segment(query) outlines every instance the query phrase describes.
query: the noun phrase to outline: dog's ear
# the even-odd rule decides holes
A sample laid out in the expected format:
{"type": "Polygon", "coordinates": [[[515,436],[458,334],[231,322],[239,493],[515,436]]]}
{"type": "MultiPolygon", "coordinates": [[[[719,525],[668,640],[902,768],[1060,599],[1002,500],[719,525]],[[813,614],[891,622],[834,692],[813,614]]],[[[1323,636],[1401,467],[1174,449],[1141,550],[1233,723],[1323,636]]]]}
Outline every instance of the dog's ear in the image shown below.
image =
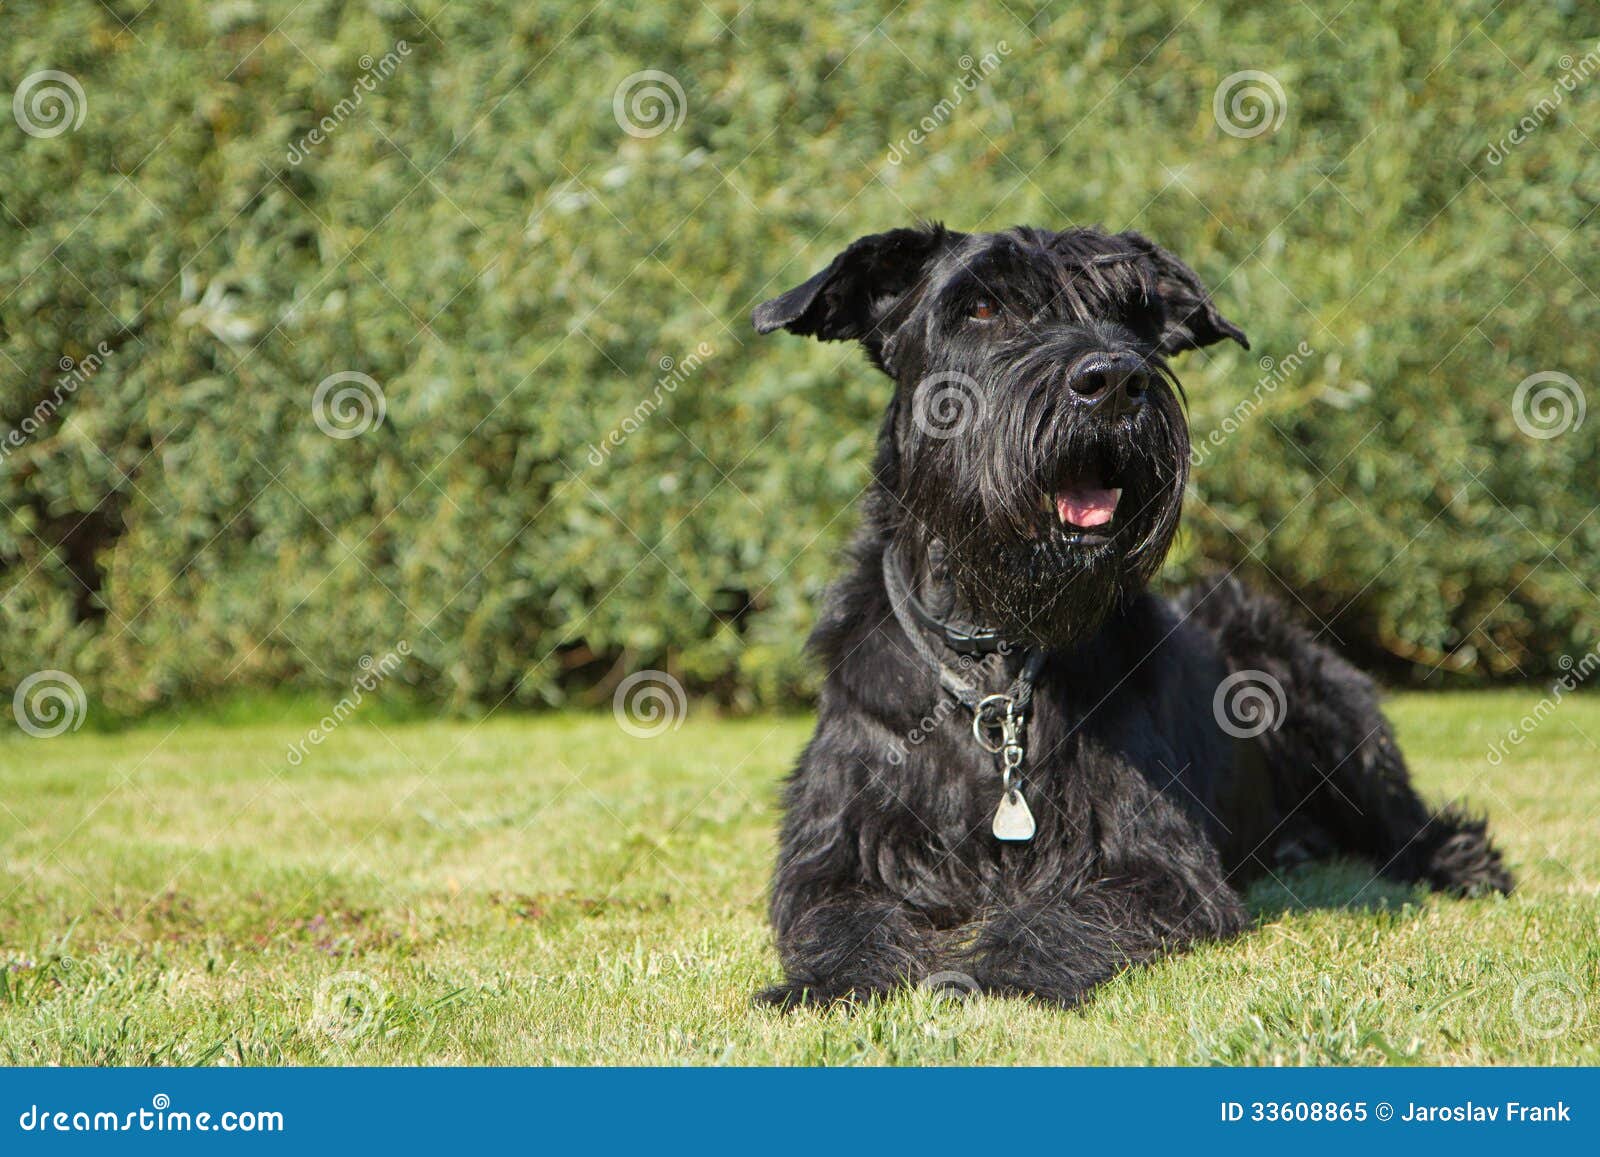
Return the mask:
{"type": "Polygon", "coordinates": [[[1136,232],[1126,231],[1119,236],[1140,251],[1154,268],[1157,291],[1163,302],[1166,320],[1161,339],[1162,352],[1172,354],[1232,339],[1248,350],[1249,344],[1243,331],[1226,319],[1215,307],[1208,292],[1193,270],[1172,254],[1136,232]]]}
{"type": "Polygon", "coordinates": [[[778,328],[827,341],[868,338],[891,307],[921,280],[930,259],[949,236],[940,225],[918,228],[901,228],[860,238],[838,255],[827,268],[785,293],[756,307],[751,318],[758,333],[767,334],[778,328]]]}

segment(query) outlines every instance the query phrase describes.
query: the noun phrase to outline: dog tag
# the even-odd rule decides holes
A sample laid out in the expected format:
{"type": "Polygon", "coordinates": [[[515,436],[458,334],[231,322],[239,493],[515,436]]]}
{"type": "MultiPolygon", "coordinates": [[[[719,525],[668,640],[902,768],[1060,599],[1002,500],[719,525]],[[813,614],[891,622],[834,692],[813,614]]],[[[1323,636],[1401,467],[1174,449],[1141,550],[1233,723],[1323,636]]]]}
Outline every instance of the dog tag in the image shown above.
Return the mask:
{"type": "Polygon", "coordinates": [[[1026,802],[1019,791],[1013,788],[1004,794],[995,814],[992,827],[994,836],[1001,841],[1028,841],[1034,836],[1036,827],[1034,818],[1026,802]]]}

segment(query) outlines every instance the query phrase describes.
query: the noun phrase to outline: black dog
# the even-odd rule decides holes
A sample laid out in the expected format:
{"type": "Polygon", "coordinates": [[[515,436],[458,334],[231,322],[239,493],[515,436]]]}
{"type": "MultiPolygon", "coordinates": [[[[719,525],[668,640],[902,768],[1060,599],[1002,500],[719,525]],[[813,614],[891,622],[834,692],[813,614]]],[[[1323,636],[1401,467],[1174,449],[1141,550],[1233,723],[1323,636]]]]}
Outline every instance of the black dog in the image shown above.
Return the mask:
{"type": "Polygon", "coordinates": [[[817,730],[790,780],[770,911],[787,979],[760,995],[778,1006],[864,997],[948,971],[964,972],[986,991],[1032,995],[1069,1006],[1129,964],[1248,926],[1237,886],[1258,873],[1318,855],[1364,856],[1386,877],[1464,894],[1512,887],[1482,821],[1419,800],[1368,679],[1291,622],[1280,607],[1226,580],[1168,602],[1145,592],[1178,527],[1191,450],[1179,388],[1166,357],[1227,339],[1247,344],[1186,265],[1138,234],[1026,229],[968,235],[930,226],[862,237],[811,280],[755,309],[755,328],[858,342],[897,386],[882,425],[862,531],[811,640],[828,667],[817,730]]]}

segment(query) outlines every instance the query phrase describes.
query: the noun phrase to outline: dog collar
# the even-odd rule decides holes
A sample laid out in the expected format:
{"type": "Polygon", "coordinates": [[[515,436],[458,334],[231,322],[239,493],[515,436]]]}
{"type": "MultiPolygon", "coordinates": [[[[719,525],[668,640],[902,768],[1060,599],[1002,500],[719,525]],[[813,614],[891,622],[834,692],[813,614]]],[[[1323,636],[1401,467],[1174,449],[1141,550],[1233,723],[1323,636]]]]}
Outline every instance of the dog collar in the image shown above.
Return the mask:
{"type": "MultiPolygon", "coordinates": [[[[891,548],[885,552],[884,561],[886,576],[891,569],[895,572],[895,582],[901,593],[903,602],[911,617],[920,625],[938,635],[949,649],[961,655],[988,654],[1009,650],[1010,646],[997,630],[942,620],[933,614],[912,591],[891,548]]],[[[895,587],[891,585],[890,589],[893,596],[895,587]]]]}
{"type": "Polygon", "coordinates": [[[971,667],[970,655],[977,653],[994,654],[1010,648],[996,631],[955,628],[932,615],[914,595],[892,547],[884,549],[883,571],[886,588],[895,618],[919,655],[935,669],[942,689],[973,712],[973,734],[980,747],[999,758],[1003,792],[992,822],[993,834],[1002,841],[1030,841],[1037,827],[1021,791],[1022,766],[1026,756],[1026,737],[1034,684],[1046,658],[1044,650],[1030,648],[1020,671],[1005,693],[986,694],[952,669],[923,635],[923,627],[934,632],[951,649],[962,655],[964,667],[971,667]],[[981,639],[982,647],[970,646],[981,639]]]}

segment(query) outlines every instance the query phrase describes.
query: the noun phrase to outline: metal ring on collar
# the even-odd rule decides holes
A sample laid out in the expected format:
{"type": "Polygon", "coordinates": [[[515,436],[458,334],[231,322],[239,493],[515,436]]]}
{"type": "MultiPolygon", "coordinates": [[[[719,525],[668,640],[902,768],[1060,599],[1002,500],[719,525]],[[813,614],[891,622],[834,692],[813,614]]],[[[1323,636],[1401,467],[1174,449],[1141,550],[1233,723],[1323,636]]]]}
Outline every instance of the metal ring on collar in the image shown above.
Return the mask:
{"type": "Polygon", "coordinates": [[[986,696],[973,707],[973,733],[980,746],[990,753],[999,753],[1007,744],[1007,738],[1004,733],[1003,717],[1013,714],[1016,706],[1014,698],[1008,694],[999,693],[986,696]],[[986,730],[1000,730],[1000,737],[993,740],[986,734],[986,730]]]}

